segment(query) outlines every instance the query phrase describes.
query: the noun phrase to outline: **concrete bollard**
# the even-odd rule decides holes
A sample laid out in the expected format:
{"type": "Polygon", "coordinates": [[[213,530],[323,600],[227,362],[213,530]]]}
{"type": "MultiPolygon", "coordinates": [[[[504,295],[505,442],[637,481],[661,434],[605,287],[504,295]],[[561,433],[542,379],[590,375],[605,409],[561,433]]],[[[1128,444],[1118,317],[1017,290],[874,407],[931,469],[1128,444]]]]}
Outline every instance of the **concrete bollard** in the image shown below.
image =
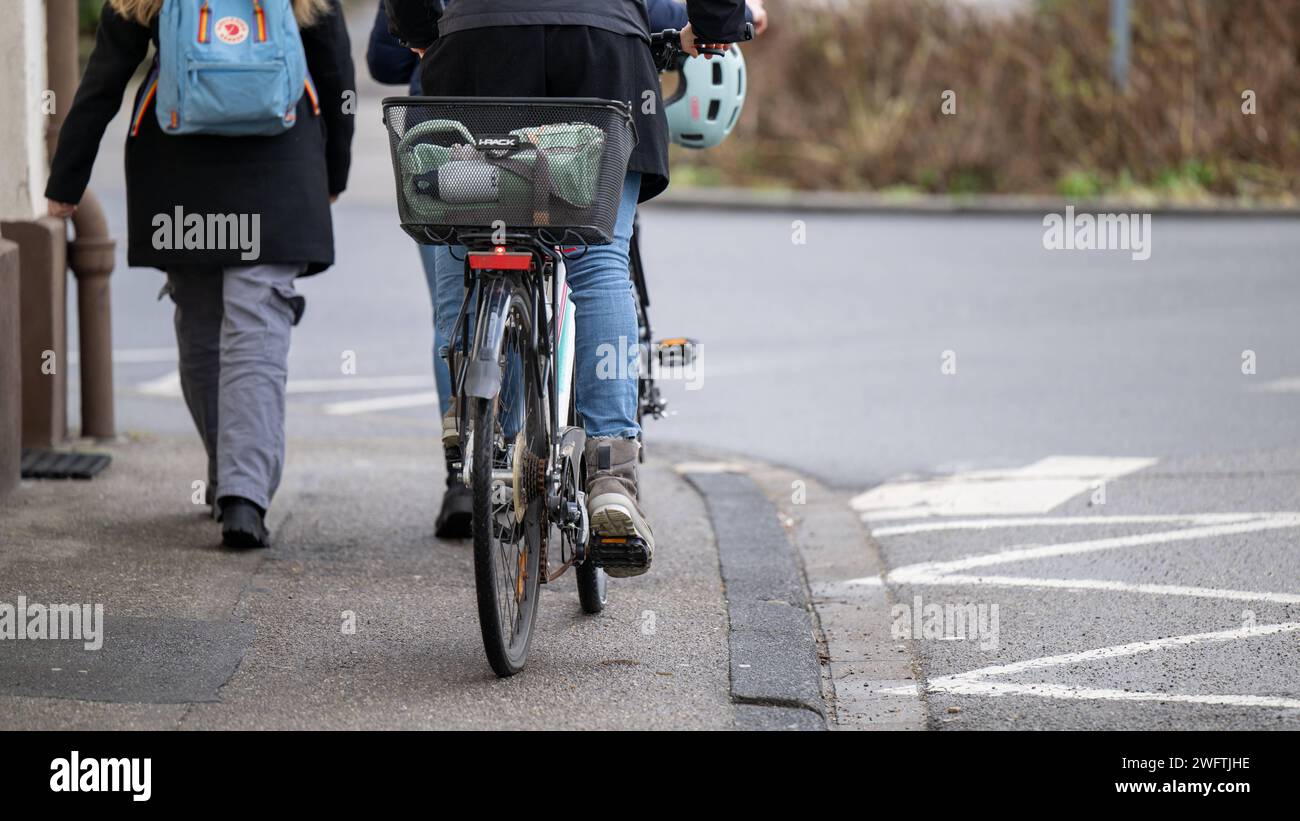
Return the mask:
{"type": "Polygon", "coordinates": [[[67,374],[66,337],[67,230],[64,220],[50,217],[27,221],[0,222],[0,235],[18,244],[20,259],[19,303],[21,312],[22,434],[23,447],[48,448],[65,441],[67,434],[67,374]]]}

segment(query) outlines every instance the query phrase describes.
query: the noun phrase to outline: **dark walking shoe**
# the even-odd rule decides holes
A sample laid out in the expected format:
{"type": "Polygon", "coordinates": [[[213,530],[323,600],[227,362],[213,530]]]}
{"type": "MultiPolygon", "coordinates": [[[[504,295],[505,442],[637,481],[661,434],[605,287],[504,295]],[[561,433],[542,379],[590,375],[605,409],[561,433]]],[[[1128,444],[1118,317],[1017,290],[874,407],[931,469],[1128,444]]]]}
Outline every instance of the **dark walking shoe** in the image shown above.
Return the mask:
{"type": "Polygon", "coordinates": [[[440,511],[436,520],[435,534],[438,539],[465,539],[471,537],[472,507],[472,493],[470,488],[458,480],[453,483],[449,483],[444,494],[440,511]]]}
{"type": "Polygon", "coordinates": [[[447,478],[445,491],[435,525],[435,536],[440,539],[465,539],[471,537],[472,509],[472,490],[461,480],[462,464],[459,447],[444,447],[444,454],[447,478]]]}
{"type": "Polygon", "coordinates": [[[222,525],[223,545],[230,548],[239,549],[265,548],[269,546],[269,535],[264,522],[264,510],[246,498],[232,496],[219,499],[222,515],[222,525]]]}
{"type": "Polygon", "coordinates": [[[635,439],[587,439],[585,453],[587,480],[587,501],[591,531],[589,548],[596,565],[603,567],[610,577],[629,577],[644,574],[651,565],[654,546],[653,533],[638,504],[637,463],[639,445],[635,439]]]}

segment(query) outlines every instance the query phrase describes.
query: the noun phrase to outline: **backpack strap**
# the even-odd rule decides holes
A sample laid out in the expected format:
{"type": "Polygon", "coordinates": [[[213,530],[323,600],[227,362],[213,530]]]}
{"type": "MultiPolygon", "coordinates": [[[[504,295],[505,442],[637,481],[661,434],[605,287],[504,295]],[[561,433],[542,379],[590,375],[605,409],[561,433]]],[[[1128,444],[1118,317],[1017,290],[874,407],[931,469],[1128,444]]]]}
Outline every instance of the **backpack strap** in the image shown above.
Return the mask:
{"type": "Polygon", "coordinates": [[[307,73],[304,82],[305,86],[305,90],[311,104],[313,115],[320,116],[320,109],[319,96],[309,73],[307,73]]]}
{"type": "Polygon", "coordinates": [[[144,90],[140,97],[132,117],[132,125],[129,136],[137,136],[144,116],[156,95],[157,91],[160,68],[158,59],[155,55],[154,61],[142,87],[144,90]]]}

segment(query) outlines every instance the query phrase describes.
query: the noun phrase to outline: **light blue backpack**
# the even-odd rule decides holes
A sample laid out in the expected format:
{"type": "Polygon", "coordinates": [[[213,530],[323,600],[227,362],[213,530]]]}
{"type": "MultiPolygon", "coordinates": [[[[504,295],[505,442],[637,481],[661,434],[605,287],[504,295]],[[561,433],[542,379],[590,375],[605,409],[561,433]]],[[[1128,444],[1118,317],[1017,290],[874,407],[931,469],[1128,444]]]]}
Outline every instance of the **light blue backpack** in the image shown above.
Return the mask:
{"type": "Polygon", "coordinates": [[[306,90],[318,112],[318,104],[307,73],[305,55],[290,0],[165,0],[159,19],[160,39],[156,115],[164,134],[206,134],[232,136],[275,135],[294,127],[296,106],[306,90]]]}

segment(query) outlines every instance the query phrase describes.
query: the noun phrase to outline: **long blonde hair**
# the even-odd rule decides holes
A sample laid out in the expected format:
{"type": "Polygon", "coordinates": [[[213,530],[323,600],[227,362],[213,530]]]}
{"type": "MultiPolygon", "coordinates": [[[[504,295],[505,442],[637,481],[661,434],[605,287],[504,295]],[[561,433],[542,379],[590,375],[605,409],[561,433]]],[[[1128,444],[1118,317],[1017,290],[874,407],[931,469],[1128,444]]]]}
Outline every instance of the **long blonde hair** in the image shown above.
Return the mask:
{"type": "MultiPolygon", "coordinates": [[[[159,13],[165,0],[108,0],[109,4],[120,17],[148,26],[159,13]]],[[[307,27],[315,23],[319,18],[328,14],[331,10],[330,0],[291,0],[295,17],[300,27],[307,27]]]]}

